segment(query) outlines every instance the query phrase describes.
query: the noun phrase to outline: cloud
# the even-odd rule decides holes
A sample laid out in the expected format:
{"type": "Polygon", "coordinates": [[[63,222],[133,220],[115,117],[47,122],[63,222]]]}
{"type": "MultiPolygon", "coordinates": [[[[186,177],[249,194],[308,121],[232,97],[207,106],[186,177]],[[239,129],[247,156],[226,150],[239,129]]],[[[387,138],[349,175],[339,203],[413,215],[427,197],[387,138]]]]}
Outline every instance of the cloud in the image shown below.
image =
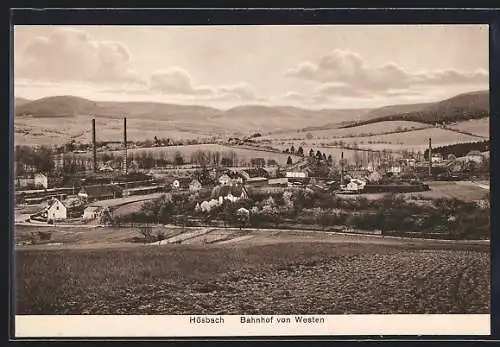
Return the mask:
{"type": "Polygon", "coordinates": [[[285,76],[300,79],[318,82],[323,84],[317,87],[319,93],[346,96],[365,96],[369,94],[379,95],[394,90],[410,89],[416,86],[446,86],[469,85],[486,85],[488,81],[488,72],[484,70],[477,70],[472,72],[458,71],[452,69],[436,71],[410,72],[394,63],[390,62],[378,67],[372,67],[367,64],[363,57],[352,51],[337,49],[320,59],[318,63],[305,62],[301,63],[295,68],[290,69],[285,72],[285,76]]]}
{"type": "Polygon", "coordinates": [[[150,78],[149,87],[152,91],[159,92],[163,94],[190,96],[194,96],[212,100],[223,101],[244,100],[242,101],[258,100],[263,98],[258,97],[253,87],[247,83],[239,82],[232,85],[218,86],[195,85],[191,76],[188,71],[179,67],[172,67],[170,69],[153,73],[150,78]]]}
{"type": "Polygon", "coordinates": [[[206,86],[194,87],[190,74],[184,69],[176,67],[172,67],[167,70],[154,72],[150,77],[149,86],[151,90],[160,92],[166,94],[208,95],[214,93],[213,89],[206,86]]]}
{"type": "Polygon", "coordinates": [[[74,29],[58,28],[43,36],[36,37],[30,40],[24,50],[15,56],[15,71],[16,77],[37,80],[42,80],[54,82],[88,82],[97,83],[101,82],[116,83],[139,83],[143,81],[133,69],[130,54],[125,46],[118,42],[97,40],[83,30],[74,29]]]}

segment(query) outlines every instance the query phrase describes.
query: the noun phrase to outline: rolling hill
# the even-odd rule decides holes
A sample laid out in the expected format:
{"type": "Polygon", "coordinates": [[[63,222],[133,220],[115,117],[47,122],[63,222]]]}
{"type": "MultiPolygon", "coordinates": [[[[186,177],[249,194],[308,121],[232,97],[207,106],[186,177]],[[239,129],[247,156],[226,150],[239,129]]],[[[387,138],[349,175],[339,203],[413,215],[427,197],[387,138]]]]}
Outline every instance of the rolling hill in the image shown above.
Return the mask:
{"type": "Polygon", "coordinates": [[[205,138],[215,136],[246,136],[255,132],[267,135],[283,137],[279,134],[290,134],[296,137],[298,132],[321,131],[331,132],[335,129],[352,127],[386,121],[409,121],[430,124],[434,124],[439,121],[452,122],[470,119],[481,119],[489,116],[489,95],[487,90],[473,93],[462,94],[449,99],[434,103],[406,105],[393,105],[372,110],[362,109],[320,109],[314,110],[288,106],[243,105],[226,110],[205,106],[171,104],[156,102],[131,102],[95,101],[73,96],[54,96],[31,101],[16,97],[15,110],[15,142],[26,144],[46,144],[63,143],[71,139],[86,142],[90,140],[90,118],[95,118],[98,124],[98,137],[108,140],[117,140],[121,138],[122,128],[121,118],[125,116],[129,119],[128,127],[130,140],[141,140],[150,139],[156,136],[178,139],[205,138]],[[72,120],[61,122],[61,117],[72,120]]]}
{"type": "Polygon", "coordinates": [[[28,116],[35,117],[71,117],[76,115],[94,113],[98,112],[99,108],[97,103],[86,99],[73,96],[53,96],[39,99],[17,105],[15,112],[16,117],[28,116]]]}
{"type": "Polygon", "coordinates": [[[350,123],[344,127],[351,127],[384,121],[411,121],[429,124],[442,123],[450,123],[474,119],[479,119],[489,117],[489,91],[479,91],[477,92],[465,93],[442,101],[430,104],[404,105],[387,107],[369,112],[366,120],[350,123]],[[413,112],[410,108],[414,108],[413,112]],[[408,106],[406,110],[403,109],[408,106]],[[389,112],[396,112],[391,114],[389,112]]]}
{"type": "Polygon", "coordinates": [[[14,102],[14,108],[17,108],[21,106],[30,102],[28,99],[19,97],[15,97],[14,102]]]}

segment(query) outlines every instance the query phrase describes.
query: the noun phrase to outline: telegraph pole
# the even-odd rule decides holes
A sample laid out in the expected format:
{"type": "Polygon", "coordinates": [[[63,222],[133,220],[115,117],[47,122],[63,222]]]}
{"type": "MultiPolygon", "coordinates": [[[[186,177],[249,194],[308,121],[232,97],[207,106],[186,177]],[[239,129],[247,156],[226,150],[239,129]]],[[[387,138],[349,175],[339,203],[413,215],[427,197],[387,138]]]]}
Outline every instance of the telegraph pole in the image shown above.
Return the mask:
{"type": "Polygon", "coordinates": [[[341,157],[340,164],[341,168],[340,177],[340,186],[342,187],[344,184],[344,178],[343,180],[344,172],[344,152],[341,152],[341,157]]]}
{"type": "Polygon", "coordinates": [[[428,163],[428,172],[430,178],[432,175],[432,147],[431,138],[429,138],[429,142],[428,157],[429,162],[428,163]]]}

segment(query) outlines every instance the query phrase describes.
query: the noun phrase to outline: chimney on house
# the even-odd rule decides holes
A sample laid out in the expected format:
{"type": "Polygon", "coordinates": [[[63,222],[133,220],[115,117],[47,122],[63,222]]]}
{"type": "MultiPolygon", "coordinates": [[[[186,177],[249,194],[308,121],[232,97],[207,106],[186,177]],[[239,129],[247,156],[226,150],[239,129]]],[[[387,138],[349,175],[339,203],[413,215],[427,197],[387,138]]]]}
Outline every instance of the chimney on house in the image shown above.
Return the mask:
{"type": "Polygon", "coordinates": [[[128,163],[127,152],[127,121],[126,116],[123,120],[123,124],[124,128],[123,137],[124,155],[123,164],[123,170],[124,174],[127,174],[128,163]]]}
{"type": "Polygon", "coordinates": [[[92,119],[92,142],[93,160],[93,168],[94,172],[97,172],[97,163],[96,144],[96,132],[95,119],[92,119]]]}

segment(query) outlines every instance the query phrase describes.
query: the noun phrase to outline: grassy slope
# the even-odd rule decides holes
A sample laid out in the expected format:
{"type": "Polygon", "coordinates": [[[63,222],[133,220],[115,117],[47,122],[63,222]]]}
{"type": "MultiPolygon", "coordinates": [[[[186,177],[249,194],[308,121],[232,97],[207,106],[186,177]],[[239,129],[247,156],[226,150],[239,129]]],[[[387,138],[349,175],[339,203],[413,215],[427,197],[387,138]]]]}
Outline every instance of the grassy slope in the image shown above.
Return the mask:
{"type": "Polygon", "coordinates": [[[428,105],[421,109],[411,111],[407,110],[390,114],[386,114],[356,123],[352,123],[350,126],[356,126],[384,121],[388,121],[403,120],[420,122],[428,124],[433,124],[437,122],[451,122],[484,118],[489,116],[489,91],[477,91],[479,92],[464,93],[448,99],[428,105]]]}

